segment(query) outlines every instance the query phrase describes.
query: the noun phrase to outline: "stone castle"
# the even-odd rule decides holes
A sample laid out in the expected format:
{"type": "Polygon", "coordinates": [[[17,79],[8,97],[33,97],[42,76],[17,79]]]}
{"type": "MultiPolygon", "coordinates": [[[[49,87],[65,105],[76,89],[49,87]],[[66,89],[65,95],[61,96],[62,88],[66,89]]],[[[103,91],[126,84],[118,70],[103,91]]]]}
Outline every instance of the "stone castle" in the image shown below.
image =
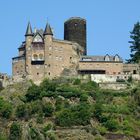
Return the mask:
{"type": "Polygon", "coordinates": [[[18,47],[19,55],[16,57],[12,58],[12,64],[13,78],[18,79],[19,77],[24,78],[32,79],[34,82],[38,83],[45,78],[51,79],[56,78],[63,76],[78,77],[83,77],[87,75],[90,75],[92,79],[98,82],[111,81],[115,81],[118,79],[128,79],[130,75],[139,80],[139,64],[125,64],[120,56],[117,54],[114,56],[107,55],[103,56],[87,56],[86,35],[86,20],[82,18],[78,17],[73,17],[69,19],[64,23],[64,40],[57,39],[53,37],[53,33],[50,25],[47,23],[45,30],[37,30],[37,29],[33,32],[29,22],[27,28],[25,35],[25,42],[24,40],[19,48],[18,47]]]}

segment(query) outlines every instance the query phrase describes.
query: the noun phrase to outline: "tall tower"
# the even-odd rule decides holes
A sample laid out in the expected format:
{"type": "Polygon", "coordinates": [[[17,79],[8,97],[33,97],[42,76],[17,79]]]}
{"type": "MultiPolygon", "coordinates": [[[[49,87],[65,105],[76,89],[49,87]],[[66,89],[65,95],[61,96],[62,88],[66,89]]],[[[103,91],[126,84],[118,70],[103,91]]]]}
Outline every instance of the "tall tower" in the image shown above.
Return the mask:
{"type": "Polygon", "coordinates": [[[31,56],[32,58],[31,53],[31,45],[33,37],[33,35],[32,28],[30,23],[29,21],[25,35],[26,46],[25,50],[26,48],[26,54],[25,63],[26,67],[25,65],[26,72],[29,76],[31,73],[31,56]]]}
{"type": "Polygon", "coordinates": [[[86,41],[86,20],[82,18],[78,17],[73,17],[69,19],[64,23],[64,40],[72,41],[76,42],[83,47],[84,51],[83,54],[85,55],[87,54],[86,41]]]}
{"type": "Polygon", "coordinates": [[[49,77],[49,78],[53,75],[51,74],[52,68],[51,70],[52,66],[50,66],[50,63],[52,63],[52,59],[48,59],[51,54],[52,56],[52,50],[49,50],[50,47],[52,47],[53,35],[52,29],[51,28],[49,24],[47,23],[45,30],[43,36],[44,34],[44,39],[45,49],[45,53],[44,51],[45,55],[45,60],[44,73],[45,77],[49,77]]]}

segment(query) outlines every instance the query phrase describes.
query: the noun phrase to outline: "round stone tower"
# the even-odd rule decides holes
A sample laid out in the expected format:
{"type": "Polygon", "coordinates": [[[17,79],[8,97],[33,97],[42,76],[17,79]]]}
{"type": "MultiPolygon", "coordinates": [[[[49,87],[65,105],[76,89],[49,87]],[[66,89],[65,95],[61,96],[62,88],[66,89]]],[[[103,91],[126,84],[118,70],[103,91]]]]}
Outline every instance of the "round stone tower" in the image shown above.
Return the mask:
{"type": "Polygon", "coordinates": [[[73,17],[69,19],[64,23],[64,40],[72,41],[76,42],[83,47],[84,50],[83,54],[85,55],[87,54],[86,50],[87,52],[86,45],[86,20],[82,18],[78,17],[73,17]]]}

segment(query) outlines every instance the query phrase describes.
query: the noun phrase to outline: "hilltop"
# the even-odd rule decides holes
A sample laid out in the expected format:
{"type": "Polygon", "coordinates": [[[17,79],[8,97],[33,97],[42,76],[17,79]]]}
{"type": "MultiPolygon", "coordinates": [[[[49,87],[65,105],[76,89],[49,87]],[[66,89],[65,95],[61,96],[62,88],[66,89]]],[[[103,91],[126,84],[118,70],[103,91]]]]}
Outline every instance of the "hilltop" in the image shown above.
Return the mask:
{"type": "Polygon", "coordinates": [[[32,81],[26,81],[19,83],[14,84],[9,86],[4,89],[1,89],[0,96],[0,139],[4,140],[8,139],[13,140],[53,140],[90,140],[119,139],[123,140],[128,139],[136,139],[140,138],[140,112],[139,114],[140,106],[140,92],[139,83],[132,83],[128,83],[128,87],[127,90],[116,91],[114,90],[106,90],[100,89],[96,83],[89,81],[84,82],[78,79],[64,79],[59,79],[53,80],[51,81],[46,79],[39,86],[35,85],[32,81]]]}

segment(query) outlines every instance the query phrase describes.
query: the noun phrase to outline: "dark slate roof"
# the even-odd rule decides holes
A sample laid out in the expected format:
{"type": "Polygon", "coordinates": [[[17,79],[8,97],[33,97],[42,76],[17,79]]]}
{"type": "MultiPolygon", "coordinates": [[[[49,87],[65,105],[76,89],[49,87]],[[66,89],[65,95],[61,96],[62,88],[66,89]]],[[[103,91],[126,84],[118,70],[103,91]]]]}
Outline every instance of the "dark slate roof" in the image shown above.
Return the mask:
{"type": "Polygon", "coordinates": [[[20,56],[14,57],[13,56],[12,60],[16,60],[25,59],[25,55],[20,56]]]}
{"type": "Polygon", "coordinates": [[[24,49],[25,47],[25,41],[23,42],[22,43],[18,49],[24,49]]]}
{"type": "Polygon", "coordinates": [[[53,35],[52,30],[49,24],[47,23],[44,33],[44,35],[53,35]]]}
{"type": "Polygon", "coordinates": [[[27,28],[25,35],[26,36],[30,36],[31,35],[32,36],[33,35],[32,28],[30,23],[29,21],[27,28]]]}
{"type": "Polygon", "coordinates": [[[73,20],[81,20],[86,22],[86,19],[79,17],[73,17],[69,18],[69,19],[65,21],[65,23],[73,20]]]}
{"type": "Polygon", "coordinates": [[[36,34],[38,34],[43,38],[44,31],[42,30],[44,29],[37,29],[35,33],[34,32],[34,36],[35,38],[36,34]]]}
{"type": "Polygon", "coordinates": [[[106,55],[104,56],[82,56],[80,59],[81,62],[90,62],[88,61],[95,62],[123,62],[123,59],[118,55],[113,56],[106,55]],[[115,56],[118,56],[119,60],[120,61],[115,61],[115,56]],[[105,60],[106,56],[107,58],[109,56],[109,61],[105,60]]]}

